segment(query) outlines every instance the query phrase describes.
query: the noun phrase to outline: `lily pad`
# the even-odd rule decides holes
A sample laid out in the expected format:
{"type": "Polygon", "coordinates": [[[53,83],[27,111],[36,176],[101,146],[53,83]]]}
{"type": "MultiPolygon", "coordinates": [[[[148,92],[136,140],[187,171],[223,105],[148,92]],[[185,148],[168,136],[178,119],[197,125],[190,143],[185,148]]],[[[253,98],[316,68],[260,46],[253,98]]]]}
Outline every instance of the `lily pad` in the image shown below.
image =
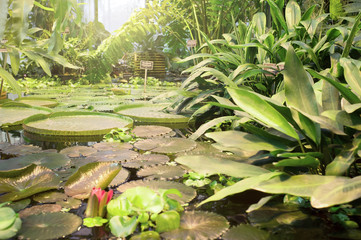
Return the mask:
{"type": "Polygon", "coordinates": [[[235,227],[231,228],[227,233],[223,235],[223,239],[226,240],[269,240],[270,238],[270,233],[267,232],[259,229],[250,225],[242,224],[235,227]]]}
{"type": "Polygon", "coordinates": [[[47,214],[33,215],[23,219],[22,227],[18,235],[19,237],[27,239],[37,239],[41,240],[46,239],[57,239],[75,232],[82,223],[82,219],[74,214],[68,213],[45,213],[47,214]]]}
{"type": "Polygon", "coordinates": [[[169,134],[173,131],[172,129],[168,127],[151,125],[148,125],[144,126],[136,126],[132,131],[137,137],[144,138],[149,138],[163,136],[169,134]]]}
{"type": "Polygon", "coordinates": [[[62,208],[60,205],[54,204],[41,204],[43,205],[38,205],[27,208],[19,212],[19,216],[22,218],[25,218],[31,215],[35,215],[44,213],[59,212],[60,212],[62,208]]]}
{"type": "Polygon", "coordinates": [[[122,184],[127,181],[130,174],[131,173],[127,170],[123,168],[121,170],[112,181],[109,185],[112,186],[117,186],[121,184],[122,184]]]}
{"type": "Polygon", "coordinates": [[[109,132],[113,129],[125,127],[131,127],[133,123],[130,118],[112,114],[87,112],[58,112],[48,115],[39,114],[26,119],[24,122],[23,127],[25,131],[32,133],[48,135],[65,136],[86,136],[103,135],[109,132]]]}
{"type": "Polygon", "coordinates": [[[65,185],[65,194],[73,197],[79,199],[84,199],[88,198],[90,194],[93,187],[98,187],[103,189],[107,187],[118,173],[121,169],[121,165],[111,162],[94,162],[83,166],[79,168],[77,172],[69,178],[65,185]]]}
{"type": "Polygon", "coordinates": [[[27,207],[31,202],[32,201],[28,198],[26,199],[25,199],[18,201],[12,202],[6,205],[7,206],[11,208],[16,212],[18,212],[23,209],[27,207]]]}
{"type": "Polygon", "coordinates": [[[0,172],[0,193],[6,193],[0,196],[0,202],[10,201],[14,201],[26,198],[40,192],[49,191],[47,190],[56,189],[59,185],[60,178],[53,172],[49,169],[45,167],[33,164],[24,168],[15,170],[9,171],[0,172]]]}
{"type": "Polygon", "coordinates": [[[91,155],[90,157],[87,157],[88,161],[120,161],[131,160],[137,158],[139,154],[136,152],[131,150],[125,149],[120,150],[113,151],[113,150],[104,151],[100,151],[91,155]]]}
{"type": "Polygon", "coordinates": [[[81,157],[86,157],[91,155],[97,152],[97,150],[91,147],[83,146],[72,146],[74,147],[69,147],[64,149],[59,152],[62,154],[68,155],[67,156],[72,158],[81,157]]]}
{"type": "Polygon", "coordinates": [[[20,156],[30,154],[37,153],[41,152],[41,148],[37,146],[29,145],[12,145],[2,150],[2,153],[6,155],[20,156]]]}
{"type": "Polygon", "coordinates": [[[101,142],[93,145],[92,147],[98,150],[98,151],[119,150],[127,149],[131,149],[134,147],[129,143],[111,142],[101,142]]]}
{"type": "Polygon", "coordinates": [[[181,128],[188,126],[189,118],[185,116],[163,112],[163,110],[167,105],[161,105],[139,104],[131,104],[127,105],[120,106],[114,109],[114,112],[126,116],[130,117],[139,123],[143,124],[148,124],[166,126],[181,128]]]}
{"type": "Polygon", "coordinates": [[[60,192],[52,191],[48,191],[50,192],[46,192],[35,195],[32,199],[37,202],[42,203],[54,203],[60,201],[62,201],[68,198],[69,197],[65,194],[60,192]]]}
{"type": "Polygon", "coordinates": [[[149,167],[141,169],[137,172],[137,176],[140,177],[145,177],[148,179],[153,179],[168,180],[177,179],[183,176],[187,171],[183,168],[179,166],[174,166],[161,165],[157,166],[149,167]]]}
{"type": "Polygon", "coordinates": [[[191,201],[196,195],[196,190],[181,183],[173,182],[169,181],[153,180],[138,180],[136,181],[132,181],[121,185],[116,189],[120,192],[124,192],[128,189],[140,186],[145,187],[147,187],[153,190],[164,189],[177,189],[181,192],[182,196],[181,199],[179,196],[172,194],[168,195],[169,197],[178,201],[183,204],[191,201]]]}
{"type": "Polygon", "coordinates": [[[156,165],[161,164],[163,164],[169,161],[170,159],[168,156],[160,154],[141,154],[143,155],[139,155],[137,158],[130,160],[128,160],[122,164],[123,167],[132,168],[138,168],[143,167],[156,165]]]}
{"type": "Polygon", "coordinates": [[[30,164],[34,164],[46,167],[51,169],[55,169],[66,165],[70,162],[70,159],[66,156],[62,154],[58,153],[51,153],[44,152],[40,153],[36,153],[9,159],[8,160],[0,161],[0,171],[15,169],[24,167],[30,164]]]}
{"type": "Polygon", "coordinates": [[[10,104],[3,104],[0,108],[0,116],[2,116],[0,119],[0,127],[17,125],[21,125],[24,119],[37,114],[48,114],[52,112],[52,111],[53,110],[44,108],[36,107],[32,107],[26,104],[18,106],[13,106],[12,103],[8,103],[10,104]]]}
{"type": "Polygon", "coordinates": [[[57,201],[56,204],[62,206],[63,208],[70,209],[76,209],[80,207],[82,203],[81,200],[69,197],[65,200],[61,201],[57,201]]]}
{"type": "Polygon", "coordinates": [[[170,154],[182,152],[191,150],[196,147],[196,142],[192,140],[180,138],[165,139],[159,138],[157,139],[148,139],[136,142],[134,145],[138,149],[146,151],[150,151],[158,153],[163,153],[170,154]]]}
{"type": "Polygon", "coordinates": [[[55,107],[59,104],[56,100],[47,98],[35,97],[22,97],[17,99],[16,100],[16,101],[22,103],[27,104],[32,106],[45,107],[51,108],[55,107]]]}
{"type": "Polygon", "coordinates": [[[224,232],[228,229],[229,225],[228,221],[224,217],[214,213],[197,211],[191,212],[186,212],[182,214],[181,219],[180,227],[178,229],[163,233],[160,235],[165,239],[193,239],[202,240],[215,239],[219,237],[224,232]]]}

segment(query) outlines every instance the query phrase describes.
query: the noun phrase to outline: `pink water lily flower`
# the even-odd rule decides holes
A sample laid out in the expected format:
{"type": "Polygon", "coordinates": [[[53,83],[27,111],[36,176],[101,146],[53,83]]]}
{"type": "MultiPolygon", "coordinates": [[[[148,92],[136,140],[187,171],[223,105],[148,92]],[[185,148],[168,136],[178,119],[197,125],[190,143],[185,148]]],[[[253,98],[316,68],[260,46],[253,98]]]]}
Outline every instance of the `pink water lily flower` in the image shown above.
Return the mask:
{"type": "MultiPolygon", "coordinates": [[[[95,186],[92,190],[91,195],[96,195],[98,199],[99,204],[102,201],[106,194],[106,191],[101,189],[102,188],[95,188],[95,186]]],[[[113,194],[113,190],[109,190],[111,191],[108,191],[106,204],[108,204],[108,203],[112,198],[113,194]]]]}
{"type": "Polygon", "coordinates": [[[107,192],[106,191],[101,189],[102,188],[96,188],[94,187],[91,192],[88,202],[87,208],[84,214],[88,217],[98,217],[96,216],[104,217],[106,212],[106,206],[112,198],[113,194],[113,190],[111,190],[107,192]]]}

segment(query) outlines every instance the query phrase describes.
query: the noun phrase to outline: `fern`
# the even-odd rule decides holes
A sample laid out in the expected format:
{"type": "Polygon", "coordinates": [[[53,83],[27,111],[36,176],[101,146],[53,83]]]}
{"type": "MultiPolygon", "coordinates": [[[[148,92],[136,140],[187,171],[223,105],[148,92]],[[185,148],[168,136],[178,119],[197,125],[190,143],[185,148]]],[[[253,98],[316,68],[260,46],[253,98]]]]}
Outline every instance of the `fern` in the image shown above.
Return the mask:
{"type": "Polygon", "coordinates": [[[330,8],[329,6],[330,15],[333,20],[337,20],[338,18],[343,16],[344,14],[343,6],[341,2],[341,0],[330,0],[330,8]]]}

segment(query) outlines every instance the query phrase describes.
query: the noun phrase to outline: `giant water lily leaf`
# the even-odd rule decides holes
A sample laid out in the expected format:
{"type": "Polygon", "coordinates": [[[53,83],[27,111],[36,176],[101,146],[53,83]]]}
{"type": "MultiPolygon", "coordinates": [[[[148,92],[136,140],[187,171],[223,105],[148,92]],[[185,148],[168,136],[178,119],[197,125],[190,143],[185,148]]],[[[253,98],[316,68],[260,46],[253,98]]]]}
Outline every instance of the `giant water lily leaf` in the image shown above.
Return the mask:
{"type": "Polygon", "coordinates": [[[357,199],[361,197],[361,176],[359,176],[351,179],[342,177],[337,178],[333,181],[329,182],[319,186],[313,193],[311,197],[311,205],[316,208],[323,208],[350,202],[357,199]]]}
{"type": "Polygon", "coordinates": [[[43,152],[41,153],[36,153],[9,159],[8,160],[0,161],[0,171],[8,170],[25,167],[26,166],[30,164],[34,164],[46,167],[51,169],[55,169],[66,165],[70,162],[70,159],[66,156],[62,154],[58,153],[53,153],[43,152]]]}
{"type": "Polygon", "coordinates": [[[119,114],[130,117],[137,122],[144,124],[160,125],[164,126],[165,125],[173,127],[174,126],[187,126],[189,118],[181,115],[166,113],[162,111],[167,105],[160,105],[138,104],[132,104],[130,105],[126,105],[115,108],[114,111],[119,114]]]}
{"type": "Polygon", "coordinates": [[[146,125],[148,126],[136,126],[132,131],[137,137],[144,138],[149,138],[163,136],[171,133],[172,131],[172,129],[168,127],[151,125],[146,125]]]}
{"type": "Polygon", "coordinates": [[[153,190],[157,191],[159,189],[177,189],[182,194],[182,198],[174,194],[169,194],[168,197],[174,199],[178,201],[182,204],[189,202],[196,196],[196,190],[181,183],[180,183],[168,181],[154,180],[147,180],[145,181],[139,180],[135,181],[132,181],[119,186],[117,189],[120,192],[124,192],[128,189],[140,186],[144,187],[148,187],[153,190]]]}
{"type": "Polygon", "coordinates": [[[56,100],[52,99],[43,98],[37,97],[24,97],[16,99],[16,101],[26,104],[31,105],[29,106],[47,107],[52,108],[58,105],[58,103],[56,100]]]}
{"type": "Polygon", "coordinates": [[[33,195],[33,200],[40,203],[54,203],[60,201],[62,201],[68,198],[69,197],[65,194],[60,192],[52,191],[48,191],[50,192],[46,192],[38,194],[34,196],[33,195]]]}
{"type": "Polygon", "coordinates": [[[240,193],[253,188],[258,185],[282,174],[283,173],[277,172],[272,172],[268,173],[265,173],[261,175],[248,178],[242,180],[230,186],[224,188],[217,192],[213,195],[200,203],[198,206],[200,206],[208,202],[221,200],[222,199],[228,196],[233,195],[237,193],[240,193]]]}
{"type": "Polygon", "coordinates": [[[65,193],[69,196],[71,196],[75,198],[82,199],[88,198],[90,194],[93,187],[103,188],[102,189],[106,188],[118,173],[121,169],[121,165],[116,163],[110,162],[94,162],[83,166],[79,168],[77,172],[69,178],[65,185],[65,193]]]}
{"type": "Polygon", "coordinates": [[[143,155],[139,155],[137,158],[130,160],[128,160],[122,163],[123,168],[124,167],[131,168],[138,168],[142,167],[151,166],[159,164],[163,164],[169,161],[170,159],[168,156],[160,154],[141,154],[143,155]]]}
{"type": "Polygon", "coordinates": [[[95,161],[120,161],[131,160],[136,158],[140,155],[136,152],[131,150],[125,149],[121,149],[123,150],[113,150],[101,151],[97,152],[86,158],[87,160],[92,162],[95,161]]]}
{"type": "Polygon", "coordinates": [[[279,142],[269,141],[266,139],[261,138],[255,135],[239,131],[235,131],[231,131],[213,132],[205,134],[207,137],[211,138],[218,143],[226,147],[238,149],[242,151],[251,151],[251,152],[264,150],[268,151],[283,150],[287,150],[291,148],[279,142]]]}
{"type": "Polygon", "coordinates": [[[270,233],[267,232],[259,229],[250,225],[242,224],[239,225],[230,229],[227,233],[223,235],[223,239],[226,240],[269,240],[270,238],[270,233]]]}
{"type": "Polygon", "coordinates": [[[0,109],[0,116],[2,116],[0,119],[0,127],[5,126],[18,125],[22,123],[25,118],[38,114],[48,114],[52,111],[49,109],[32,107],[28,106],[24,106],[20,107],[21,106],[15,107],[5,107],[5,103],[0,109]]]}
{"type": "Polygon", "coordinates": [[[24,130],[31,133],[61,136],[84,136],[103,135],[110,132],[111,130],[116,128],[131,127],[133,123],[131,119],[127,117],[111,114],[87,112],[57,112],[47,116],[40,114],[26,119],[23,126],[24,130]]]}
{"type": "Polygon", "coordinates": [[[41,240],[46,239],[57,239],[75,232],[82,223],[82,219],[74,214],[68,213],[45,213],[47,214],[34,215],[24,218],[21,230],[18,234],[21,238],[30,239],[37,239],[41,240]]]}
{"type": "Polygon", "coordinates": [[[159,166],[148,167],[141,169],[137,172],[137,176],[140,177],[146,177],[146,179],[153,179],[168,180],[177,179],[183,176],[187,171],[183,168],[179,166],[178,166],[159,165],[159,166]]]}
{"type": "Polygon", "coordinates": [[[187,139],[179,138],[173,138],[171,139],[148,139],[136,142],[134,145],[138,149],[146,151],[150,151],[158,153],[164,153],[169,154],[182,152],[191,150],[196,147],[196,145],[195,141],[187,139]]]}
{"type": "Polygon", "coordinates": [[[268,103],[257,95],[249,91],[240,88],[236,89],[231,88],[227,88],[228,91],[235,103],[246,112],[267,126],[271,127],[295,139],[299,139],[299,137],[295,130],[285,118],[275,109],[268,103]]]}
{"type": "Polygon", "coordinates": [[[35,215],[39,214],[55,212],[60,212],[62,208],[60,205],[54,204],[41,204],[43,205],[38,205],[27,208],[19,212],[19,216],[22,218],[25,218],[31,215],[35,215]]]}
{"type": "Polygon", "coordinates": [[[41,148],[37,146],[29,145],[12,145],[7,147],[2,150],[2,153],[6,155],[18,156],[30,154],[37,153],[41,152],[41,148]]]}
{"type": "Polygon", "coordinates": [[[0,193],[6,193],[0,196],[0,202],[9,201],[14,201],[26,198],[40,192],[58,188],[60,179],[56,174],[49,169],[45,167],[39,166],[33,164],[27,167],[10,171],[6,171],[0,172],[0,193]]]}
{"type": "Polygon", "coordinates": [[[74,147],[69,147],[64,149],[59,152],[62,154],[64,154],[68,156],[69,157],[75,158],[76,157],[86,157],[92,155],[92,154],[97,152],[98,151],[94,148],[85,146],[72,146],[74,147]]]}
{"type": "Polygon", "coordinates": [[[281,175],[272,179],[259,184],[258,186],[253,187],[253,189],[268,193],[277,194],[289,194],[293,195],[306,197],[310,197],[313,193],[318,187],[329,183],[338,179],[343,179],[343,177],[330,176],[312,175],[297,175],[295,176],[281,175]]]}
{"type": "Polygon", "coordinates": [[[180,227],[178,229],[171,231],[162,233],[161,236],[165,239],[194,239],[201,240],[216,239],[224,232],[228,229],[229,225],[228,221],[222,216],[217,214],[208,212],[195,211],[193,212],[186,212],[182,214],[181,219],[180,227]]]}
{"type": "MultiPolygon", "coordinates": [[[[306,71],[304,69],[302,63],[297,56],[292,46],[290,46],[287,51],[284,74],[285,92],[286,102],[288,106],[293,108],[298,109],[308,114],[315,116],[319,115],[316,99],[315,93],[306,71]]],[[[321,136],[320,127],[318,124],[313,122],[306,117],[299,113],[295,113],[299,115],[299,117],[294,118],[299,125],[305,132],[316,144],[320,143],[321,136]]]]}
{"type": "Polygon", "coordinates": [[[130,174],[131,173],[127,170],[123,168],[121,170],[115,177],[109,185],[112,186],[117,186],[126,182],[130,174]]]}
{"type": "Polygon", "coordinates": [[[263,168],[255,166],[249,164],[241,163],[230,160],[204,155],[192,155],[190,156],[184,156],[178,157],[174,160],[178,163],[186,166],[190,168],[194,171],[201,174],[205,175],[224,174],[235,177],[243,178],[244,177],[256,176],[270,172],[263,168]]]}
{"type": "Polygon", "coordinates": [[[129,143],[111,142],[101,142],[93,145],[92,147],[98,150],[99,151],[113,151],[127,149],[131,149],[134,147],[129,143]]]}

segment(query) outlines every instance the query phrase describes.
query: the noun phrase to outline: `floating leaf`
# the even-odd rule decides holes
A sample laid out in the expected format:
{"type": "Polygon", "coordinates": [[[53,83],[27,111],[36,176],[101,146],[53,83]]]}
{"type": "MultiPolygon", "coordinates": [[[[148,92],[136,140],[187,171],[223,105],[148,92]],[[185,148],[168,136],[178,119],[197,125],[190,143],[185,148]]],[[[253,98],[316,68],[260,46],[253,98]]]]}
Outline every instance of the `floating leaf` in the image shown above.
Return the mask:
{"type": "Polygon", "coordinates": [[[61,201],[57,201],[56,204],[62,206],[63,208],[70,209],[76,209],[80,207],[82,203],[81,200],[76,199],[74,198],[70,198],[70,197],[65,200],[61,201]]]}
{"type": "Polygon", "coordinates": [[[174,166],[161,165],[157,166],[149,167],[141,169],[137,172],[137,176],[140,177],[145,177],[148,179],[153,179],[168,180],[177,179],[183,176],[187,171],[183,168],[179,166],[174,166]]]}
{"type": "Polygon", "coordinates": [[[22,227],[18,235],[22,238],[37,239],[41,240],[46,239],[57,239],[75,232],[82,223],[82,219],[74,214],[66,213],[45,213],[47,214],[34,215],[24,218],[23,221],[22,227]]]}
{"type": "Polygon", "coordinates": [[[60,179],[49,169],[45,167],[39,166],[33,164],[29,166],[21,169],[9,171],[0,172],[0,193],[6,193],[0,196],[0,202],[10,201],[14,201],[26,198],[35,194],[41,192],[57,188],[59,184],[60,179]]]}
{"type": "Polygon", "coordinates": [[[65,185],[65,193],[69,196],[79,199],[83,199],[88,198],[90,194],[93,187],[101,188],[103,189],[107,187],[114,178],[119,172],[121,170],[121,166],[119,164],[111,162],[94,162],[83,166],[79,168],[77,172],[69,178],[65,185]]]}
{"type": "Polygon", "coordinates": [[[87,157],[87,160],[91,162],[96,161],[120,161],[131,160],[137,158],[139,154],[136,152],[131,150],[125,149],[121,149],[123,150],[114,150],[100,151],[91,155],[90,157],[87,157]]]}
{"type": "Polygon", "coordinates": [[[60,136],[82,136],[103,135],[109,132],[113,129],[132,126],[132,120],[126,117],[112,114],[87,112],[58,112],[48,115],[39,114],[29,118],[27,118],[23,125],[24,130],[31,133],[60,136]]]}
{"type": "Polygon", "coordinates": [[[8,155],[20,156],[30,154],[37,153],[41,152],[41,148],[37,146],[29,145],[11,145],[11,146],[4,148],[2,151],[3,154],[8,155]]]}
{"type": "Polygon", "coordinates": [[[50,192],[46,192],[35,195],[32,199],[37,202],[42,203],[54,203],[60,201],[62,201],[68,198],[69,197],[65,194],[60,192],[52,191],[48,191],[50,192]]]}
{"type": "Polygon", "coordinates": [[[144,180],[146,181],[138,180],[136,181],[132,181],[119,186],[117,189],[120,192],[124,192],[128,189],[140,186],[145,187],[147,187],[153,190],[164,189],[173,189],[173,188],[178,190],[181,192],[182,196],[181,198],[178,196],[174,194],[169,194],[168,197],[176,200],[183,204],[192,200],[196,195],[196,190],[181,183],[180,183],[168,181],[144,180]]]}
{"type": "Polygon", "coordinates": [[[149,124],[167,126],[175,127],[179,128],[186,127],[188,124],[189,118],[181,115],[166,113],[162,111],[167,105],[160,105],[138,104],[133,104],[131,105],[126,105],[115,108],[114,111],[119,114],[130,117],[137,122],[144,124],[149,124]]]}
{"type": "Polygon", "coordinates": [[[70,162],[70,159],[64,155],[59,153],[51,153],[44,152],[40,153],[36,153],[9,159],[8,160],[0,161],[0,171],[15,169],[24,167],[30,164],[34,164],[46,167],[51,169],[55,169],[66,165],[70,162]]]}
{"type": "Polygon", "coordinates": [[[30,204],[31,201],[28,197],[27,199],[19,200],[21,201],[12,202],[6,205],[7,206],[8,206],[14,210],[15,212],[19,212],[21,210],[25,208],[30,204]]]}
{"type": "Polygon", "coordinates": [[[234,148],[243,151],[258,151],[262,150],[271,151],[280,150],[285,150],[289,149],[289,147],[279,142],[271,141],[259,137],[255,135],[239,131],[223,131],[221,132],[217,132],[207,133],[206,136],[213,139],[218,143],[226,147],[234,148]]]}
{"type": "Polygon", "coordinates": [[[195,211],[193,212],[186,212],[182,214],[181,219],[180,227],[178,229],[168,232],[162,233],[161,236],[165,239],[192,239],[203,240],[214,239],[218,238],[221,234],[227,230],[229,226],[228,221],[224,217],[217,214],[208,212],[195,211]]]}
{"type": "Polygon", "coordinates": [[[161,240],[159,233],[154,231],[145,231],[147,232],[143,232],[137,235],[132,236],[130,239],[131,240],[161,240]]]}
{"type": "Polygon", "coordinates": [[[137,137],[144,138],[149,138],[162,136],[170,134],[172,131],[172,129],[168,127],[151,125],[146,125],[148,126],[136,126],[132,131],[137,137]]]}
{"type": "Polygon", "coordinates": [[[179,138],[173,138],[171,139],[148,139],[136,142],[134,145],[137,148],[146,151],[150,151],[158,153],[164,153],[169,154],[182,152],[191,150],[196,147],[196,145],[195,141],[187,139],[179,138]]]}
{"type": "Polygon", "coordinates": [[[25,218],[31,215],[35,215],[44,213],[59,212],[60,212],[62,208],[60,205],[54,204],[41,204],[43,205],[38,205],[27,208],[19,212],[19,216],[22,218],[25,218]]]}
{"type": "Polygon", "coordinates": [[[143,155],[139,155],[137,158],[130,160],[128,160],[122,163],[123,168],[124,167],[131,168],[138,168],[142,167],[151,166],[159,164],[163,164],[169,161],[170,159],[168,156],[159,154],[141,154],[143,155]]]}
{"type": "Polygon", "coordinates": [[[124,183],[125,182],[126,182],[130,174],[129,171],[123,168],[121,170],[112,181],[109,185],[112,186],[117,186],[124,183]]]}
{"type": "Polygon", "coordinates": [[[206,175],[220,174],[224,174],[235,177],[239,177],[243,178],[244,177],[256,176],[270,172],[263,168],[255,166],[249,164],[241,163],[233,161],[220,158],[213,157],[205,155],[194,155],[192,156],[182,156],[175,159],[177,163],[184,165],[190,168],[194,171],[201,174],[206,175]]]}
{"type": "Polygon", "coordinates": [[[316,208],[323,208],[350,202],[357,199],[361,197],[361,176],[353,178],[349,178],[341,177],[334,179],[334,180],[319,186],[313,193],[311,197],[311,205],[316,208]]]}
{"type": "Polygon", "coordinates": [[[48,114],[52,111],[49,109],[32,107],[28,106],[18,107],[5,107],[5,103],[0,109],[0,116],[2,116],[0,119],[0,127],[5,126],[18,125],[22,124],[23,120],[31,116],[38,114],[48,114]]]}
{"type": "Polygon", "coordinates": [[[68,156],[69,157],[75,158],[76,157],[86,157],[91,155],[97,152],[97,150],[91,147],[83,146],[72,146],[74,147],[69,147],[64,149],[59,152],[62,154],[64,154],[68,156]]]}
{"type": "Polygon", "coordinates": [[[91,146],[99,151],[118,150],[127,149],[131,149],[134,147],[129,143],[111,142],[102,142],[92,145],[94,146],[91,146]]]}
{"type": "Polygon", "coordinates": [[[35,97],[20,97],[22,98],[17,98],[16,101],[22,103],[27,104],[31,106],[46,107],[52,108],[57,106],[58,104],[58,102],[56,100],[47,98],[35,97]]]}
{"type": "Polygon", "coordinates": [[[223,239],[226,240],[266,240],[270,239],[270,234],[267,232],[259,229],[250,225],[242,224],[239,225],[230,229],[227,233],[223,235],[223,239]]]}

